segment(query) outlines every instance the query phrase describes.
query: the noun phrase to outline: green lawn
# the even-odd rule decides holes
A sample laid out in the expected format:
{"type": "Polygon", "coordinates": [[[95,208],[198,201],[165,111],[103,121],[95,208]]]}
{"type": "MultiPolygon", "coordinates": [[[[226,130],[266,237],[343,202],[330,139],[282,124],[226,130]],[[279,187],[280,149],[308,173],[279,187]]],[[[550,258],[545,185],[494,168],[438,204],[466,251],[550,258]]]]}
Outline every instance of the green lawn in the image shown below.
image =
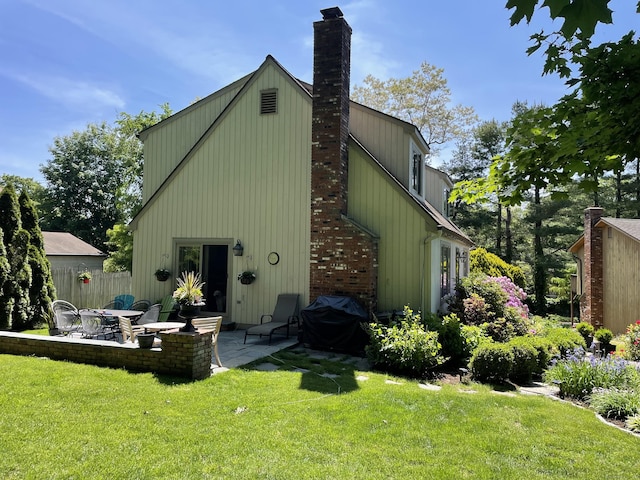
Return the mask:
{"type": "Polygon", "coordinates": [[[233,479],[463,479],[633,478],[640,463],[640,439],[599,422],[592,412],[550,399],[517,394],[515,398],[491,393],[488,387],[446,385],[439,392],[419,388],[418,383],[354,369],[338,362],[316,361],[289,353],[279,357],[290,366],[290,371],[265,372],[249,369],[233,370],[195,383],[169,378],[36,358],[0,355],[0,479],[98,478],[103,479],[199,479],[210,478],[233,479]],[[334,379],[319,376],[324,371],[340,375],[334,379]],[[293,372],[293,366],[305,366],[310,372],[293,372]],[[459,392],[459,387],[477,389],[475,394],[459,392]]]}

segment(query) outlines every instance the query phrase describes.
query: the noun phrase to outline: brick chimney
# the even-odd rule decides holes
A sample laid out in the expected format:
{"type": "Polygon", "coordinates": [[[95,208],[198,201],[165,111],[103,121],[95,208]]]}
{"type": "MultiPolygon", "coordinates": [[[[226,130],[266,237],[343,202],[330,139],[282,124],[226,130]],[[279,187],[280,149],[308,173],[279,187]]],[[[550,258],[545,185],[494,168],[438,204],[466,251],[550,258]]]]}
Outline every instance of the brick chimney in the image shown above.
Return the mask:
{"type": "Polygon", "coordinates": [[[347,219],[348,187],[349,107],[351,30],[338,7],[321,10],[323,19],[314,23],[314,66],[312,112],[311,226],[310,291],[311,302],[321,295],[342,295],[355,297],[367,308],[374,310],[376,305],[377,267],[377,244],[370,234],[347,219]]]}
{"type": "Polygon", "coordinates": [[[597,328],[603,326],[604,315],[603,302],[604,287],[603,282],[603,230],[595,226],[602,216],[604,210],[599,207],[590,207],[585,210],[584,215],[584,273],[585,277],[584,294],[582,301],[582,320],[591,324],[597,328]]]}

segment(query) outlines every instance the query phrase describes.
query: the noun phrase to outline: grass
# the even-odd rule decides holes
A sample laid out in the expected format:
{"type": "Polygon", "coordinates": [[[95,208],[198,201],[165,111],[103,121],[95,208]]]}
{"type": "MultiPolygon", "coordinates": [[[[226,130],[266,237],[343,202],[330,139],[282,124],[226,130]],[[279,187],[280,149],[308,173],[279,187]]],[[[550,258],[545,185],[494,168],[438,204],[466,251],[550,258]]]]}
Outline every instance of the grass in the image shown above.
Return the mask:
{"type": "Polygon", "coordinates": [[[439,392],[420,389],[417,382],[356,370],[350,364],[316,359],[288,351],[266,360],[286,368],[268,373],[251,368],[237,369],[197,382],[37,358],[0,355],[0,451],[0,479],[65,479],[69,478],[184,479],[353,479],[552,478],[630,478],[640,462],[640,440],[597,421],[592,412],[543,397],[497,395],[484,386],[472,384],[475,394],[461,393],[458,386],[446,385],[439,392]]]}

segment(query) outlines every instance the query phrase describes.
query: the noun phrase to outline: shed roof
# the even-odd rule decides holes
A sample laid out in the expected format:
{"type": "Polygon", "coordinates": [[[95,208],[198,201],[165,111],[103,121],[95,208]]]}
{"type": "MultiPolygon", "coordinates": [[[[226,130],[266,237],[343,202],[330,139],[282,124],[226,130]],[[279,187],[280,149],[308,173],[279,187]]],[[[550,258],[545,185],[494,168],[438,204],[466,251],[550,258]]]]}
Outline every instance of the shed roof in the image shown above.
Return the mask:
{"type": "Polygon", "coordinates": [[[68,232],[50,232],[42,231],[46,256],[52,256],[61,255],[68,256],[72,255],[79,256],[95,256],[106,257],[107,255],[101,251],[68,232]]]}

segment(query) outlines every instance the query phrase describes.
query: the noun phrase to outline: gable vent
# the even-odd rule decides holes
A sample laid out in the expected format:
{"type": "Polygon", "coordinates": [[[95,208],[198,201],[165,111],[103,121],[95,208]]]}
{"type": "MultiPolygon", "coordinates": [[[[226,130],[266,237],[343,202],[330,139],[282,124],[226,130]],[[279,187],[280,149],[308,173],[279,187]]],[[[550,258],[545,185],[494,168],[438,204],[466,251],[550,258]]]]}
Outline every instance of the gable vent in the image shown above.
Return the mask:
{"type": "Polygon", "coordinates": [[[260,114],[273,114],[277,113],[277,90],[275,89],[269,90],[261,91],[260,114]]]}

